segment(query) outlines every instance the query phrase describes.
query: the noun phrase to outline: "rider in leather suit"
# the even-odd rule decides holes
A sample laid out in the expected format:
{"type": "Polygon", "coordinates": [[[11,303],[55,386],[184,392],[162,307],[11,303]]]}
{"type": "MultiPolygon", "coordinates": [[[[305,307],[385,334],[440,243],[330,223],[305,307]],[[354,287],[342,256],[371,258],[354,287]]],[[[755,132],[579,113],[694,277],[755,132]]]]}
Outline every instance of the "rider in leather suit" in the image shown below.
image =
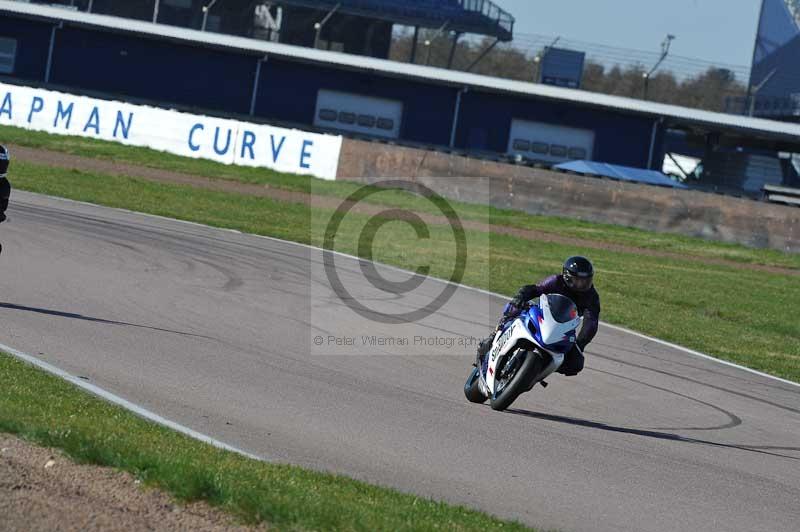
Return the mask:
{"type": "MultiPolygon", "coordinates": [[[[593,285],[594,267],[586,257],[574,256],[565,261],[561,275],[554,275],[546,278],[537,284],[523,286],[515,297],[507,304],[497,329],[498,330],[508,321],[516,317],[527,302],[544,294],[560,294],[570,298],[576,305],[579,313],[583,318],[583,323],[575,345],[567,354],[558,372],[567,376],[577,375],[584,367],[583,351],[595,336],[598,328],[600,309],[600,297],[593,285]]],[[[480,342],[478,349],[478,362],[487,353],[494,339],[494,334],[480,342]]]]}
{"type": "Polygon", "coordinates": [[[0,145],[0,223],[6,220],[5,210],[7,210],[9,202],[11,188],[7,178],[7,174],[10,158],[8,151],[3,145],[0,145]]]}

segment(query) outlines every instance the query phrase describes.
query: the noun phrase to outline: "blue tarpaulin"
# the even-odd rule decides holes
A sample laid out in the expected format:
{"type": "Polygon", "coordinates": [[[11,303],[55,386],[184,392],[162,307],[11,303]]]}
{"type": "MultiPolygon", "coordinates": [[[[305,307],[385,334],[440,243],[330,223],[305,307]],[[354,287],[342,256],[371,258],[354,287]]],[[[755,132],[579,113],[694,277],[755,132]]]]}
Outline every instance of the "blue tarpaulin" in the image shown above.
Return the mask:
{"type": "Polygon", "coordinates": [[[687,189],[688,187],[670,178],[661,172],[591,161],[584,161],[572,161],[556,165],[554,168],[575,172],[599,176],[628,181],[675,188],[687,189]]]}

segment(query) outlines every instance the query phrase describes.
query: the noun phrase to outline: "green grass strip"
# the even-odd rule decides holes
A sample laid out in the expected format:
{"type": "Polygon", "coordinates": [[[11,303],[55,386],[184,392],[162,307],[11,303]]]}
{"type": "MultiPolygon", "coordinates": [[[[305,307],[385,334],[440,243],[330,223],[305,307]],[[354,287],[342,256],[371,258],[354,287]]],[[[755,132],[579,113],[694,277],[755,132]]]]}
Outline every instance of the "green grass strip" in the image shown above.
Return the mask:
{"type": "Polygon", "coordinates": [[[62,449],[77,462],[113,467],[129,472],[149,486],[166,490],[184,502],[204,500],[230,513],[245,523],[265,522],[274,530],[408,531],[419,530],[473,531],[496,530],[529,530],[520,524],[500,520],[476,511],[370,485],[341,476],[314,472],[293,466],[268,464],[223,451],[147,421],[78,389],[68,383],[0,352],[0,432],[13,433],[38,444],[62,449]]]}
{"type": "MultiPolygon", "coordinates": [[[[231,166],[205,160],[188,158],[144,148],[126,146],[116,143],[87,138],[55,135],[7,126],[0,126],[0,142],[56,151],[79,156],[159,169],[236,182],[267,185],[274,188],[344,198],[360,186],[346,181],[333,182],[279,173],[268,169],[231,166]]],[[[602,224],[549,216],[536,216],[516,211],[451,202],[462,219],[546,232],[595,242],[623,245],[712,259],[716,258],[751,264],[759,264],[800,269],[800,254],[789,254],[774,250],[754,249],[739,245],[711,241],[674,234],[658,233],[608,224],[602,224]]],[[[439,213],[427,201],[407,194],[393,193],[372,197],[368,201],[393,206],[412,208],[420,212],[439,213]]],[[[11,167],[13,177],[17,163],[13,162],[11,167]]]]}
{"type": "MultiPolygon", "coordinates": [[[[604,320],[799,383],[800,379],[800,322],[792,317],[791,310],[800,299],[800,284],[797,277],[705,264],[678,258],[669,259],[600,249],[589,252],[598,270],[597,286],[602,296],[604,320]]],[[[145,212],[320,246],[331,211],[255,197],[145,181],[125,177],[100,175],[16,162],[14,169],[14,185],[26,190],[145,212]]],[[[466,231],[470,247],[465,284],[511,295],[520,287],[558,270],[564,258],[581,250],[569,245],[531,241],[509,236],[466,231]]],[[[430,238],[420,240],[406,223],[388,223],[378,233],[374,246],[376,260],[410,269],[429,264],[433,276],[448,278],[453,268],[453,240],[449,226],[430,226],[430,238]]],[[[346,218],[336,239],[337,250],[358,255],[358,237],[368,217],[352,213],[346,218]]]]}

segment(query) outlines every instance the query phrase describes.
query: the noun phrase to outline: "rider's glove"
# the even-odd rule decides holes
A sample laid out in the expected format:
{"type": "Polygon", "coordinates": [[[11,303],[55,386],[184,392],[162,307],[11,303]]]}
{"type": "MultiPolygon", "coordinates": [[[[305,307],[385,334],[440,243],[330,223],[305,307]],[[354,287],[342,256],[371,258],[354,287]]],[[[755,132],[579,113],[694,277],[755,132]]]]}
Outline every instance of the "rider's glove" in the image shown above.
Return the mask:
{"type": "Polygon", "coordinates": [[[519,314],[520,310],[520,306],[516,302],[514,299],[505,305],[503,312],[503,317],[510,318],[515,317],[519,314]]]}
{"type": "Polygon", "coordinates": [[[504,308],[503,315],[508,318],[514,318],[520,314],[527,306],[527,302],[521,300],[517,298],[514,298],[506,304],[504,308]]]}
{"type": "Polygon", "coordinates": [[[511,302],[507,303],[503,310],[503,314],[499,321],[497,326],[497,330],[501,329],[505,323],[519,315],[521,311],[521,306],[516,304],[516,300],[512,300],[511,302]]]}

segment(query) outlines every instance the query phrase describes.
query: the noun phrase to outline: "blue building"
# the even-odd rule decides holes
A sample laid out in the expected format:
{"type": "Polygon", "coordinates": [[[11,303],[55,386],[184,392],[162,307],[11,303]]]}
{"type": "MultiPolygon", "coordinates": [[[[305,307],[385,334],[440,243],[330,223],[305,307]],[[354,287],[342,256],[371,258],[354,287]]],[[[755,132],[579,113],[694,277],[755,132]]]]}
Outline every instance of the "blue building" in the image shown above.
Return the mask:
{"type": "Polygon", "coordinates": [[[705,175],[688,176],[690,186],[757,193],[764,183],[791,184],[794,177],[778,157],[779,152],[800,153],[800,125],[715,113],[532,83],[526,83],[318,49],[52,7],[0,0],[0,80],[70,92],[319,131],[333,131],[356,137],[495,158],[550,165],[573,160],[590,160],[637,168],[661,170],[666,153],[683,153],[707,160],[705,175]],[[751,153],[766,159],[757,172],[743,158],[751,153]]]}
{"type": "Polygon", "coordinates": [[[750,100],[745,111],[755,116],[769,117],[782,120],[800,122],[800,43],[800,0],[763,0],[762,4],[758,31],[754,52],[750,83],[750,100]]]}

